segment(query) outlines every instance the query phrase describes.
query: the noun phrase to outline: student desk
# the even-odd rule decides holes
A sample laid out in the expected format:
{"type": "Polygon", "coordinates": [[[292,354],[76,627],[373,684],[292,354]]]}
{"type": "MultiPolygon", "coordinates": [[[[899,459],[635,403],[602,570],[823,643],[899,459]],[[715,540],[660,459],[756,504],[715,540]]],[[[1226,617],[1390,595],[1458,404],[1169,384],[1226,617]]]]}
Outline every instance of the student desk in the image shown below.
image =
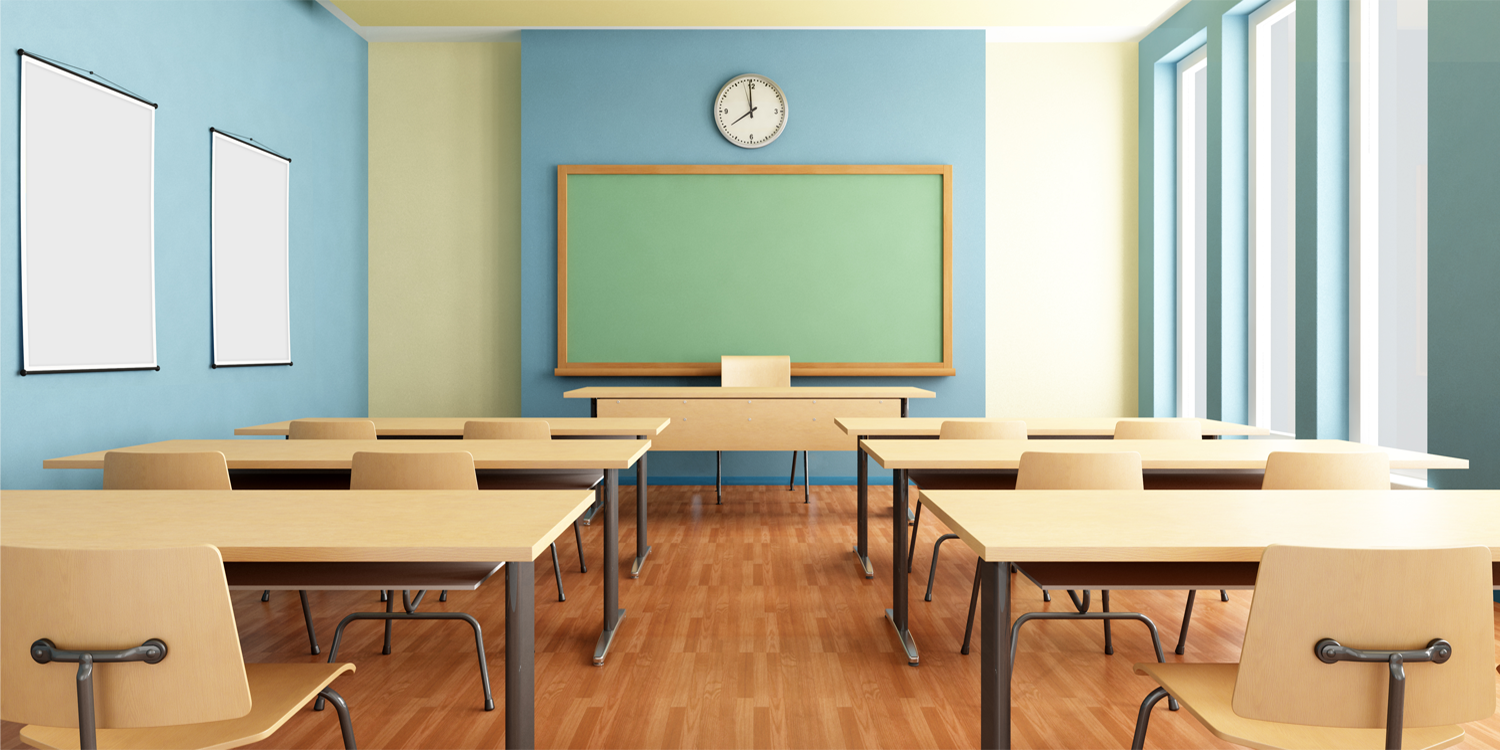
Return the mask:
{"type": "MultiPolygon", "coordinates": [[[[981,664],[981,748],[1010,748],[1010,563],[1038,561],[1110,562],[1257,561],[1270,543],[1339,547],[1437,547],[1477,545],[1490,547],[1493,560],[1500,561],[1500,490],[1233,491],[941,491],[921,492],[921,501],[985,561],[981,568],[980,640],[981,664]]],[[[892,606],[905,612],[905,588],[897,588],[892,606]]]]}
{"type": "MultiPolygon", "coordinates": [[[[910,387],[788,387],[784,388],[714,387],[588,387],[565,392],[565,398],[590,398],[591,416],[605,418],[642,417],[668,417],[673,427],[654,442],[656,451],[845,451],[857,448],[857,440],[839,429],[834,421],[840,417],[907,417],[909,399],[937,397],[933,391],[910,387]]],[[[721,477],[715,489],[722,498],[721,477]]],[[[810,481],[805,473],[804,494],[810,481]]]]}
{"type": "MultiPolygon", "coordinates": [[[[670,423],[666,418],[539,418],[548,422],[553,438],[628,438],[651,439],[660,434],[670,423]]],[[[464,422],[484,417],[462,418],[434,417],[374,417],[370,418],[348,418],[347,421],[369,421],[374,422],[378,438],[437,439],[463,438],[464,422]]],[[[290,420],[234,429],[234,434],[245,436],[288,436],[290,420]]],[[[638,520],[644,519],[647,493],[647,455],[642,454],[636,465],[636,476],[638,507],[638,520]]],[[[583,518],[584,525],[590,524],[595,509],[591,509],[583,518]]],[[[638,576],[640,563],[636,562],[632,576],[638,576]]]]}
{"type": "Polygon", "coordinates": [[[592,492],[580,490],[540,491],[6,491],[0,504],[0,528],[4,545],[93,549],[167,547],[209,544],[218,547],[225,561],[307,562],[399,560],[417,562],[504,561],[507,598],[504,693],[507,748],[534,748],[535,630],[533,562],[593,501],[592,492]]]}
{"type": "MultiPolygon", "coordinates": [[[[225,456],[231,473],[257,470],[279,473],[290,485],[300,481],[298,472],[349,472],[355,451],[446,452],[461,449],[472,453],[477,471],[495,470],[508,471],[575,469],[604,470],[604,560],[605,626],[593,659],[602,664],[624,610],[618,610],[618,471],[632,466],[651,446],[650,441],[604,440],[553,441],[497,440],[470,441],[461,446],[445,441],[421,440],[225,440],[175,440],[129,447],[120,450],[148,452],[221,451],[225,456]]],[[[103,469],[104,451],[44,460],[44,469],[103,469]]],[[[637,571],[648,550],[644,523],[637,523],[637,571]]],[[[293,514],[285,517],[305,523],[304,517],[293,514]]],[[[644,515],[645,504],[639,504],[638,517],[644,515]]]]}
{"type": "MultiPolygon", "coordinates": [[[[893,597],[903,604],[886,613],[901,639],[911,663],[919,661],[916,647],[911,638],[906,617],[908,472],[913,469],[956,471],[997,471],[1018,469],[1020,455],[1028,451],[1095,453],[1129,451],[1140,453],[1144,471],[1263,472],[1269,453],[1283,451],[1320,452],[1357,452],[1382,449],[1390,455],[1391,468],[1468,469],[1468,460],[1387,448],[1380,448],[1339,440],[1203,440],[1185,441],[1163,440],[1007,440],[863,440],[860,447],[882,467],[893,470],[893,597]]],[[[1071,526],[1076,519],[1062,511],[1054,513],[1052,523],[1064,528],[1071,526]]],[[[859,537],[867,540],[867,515],[860,515],[859,537]]],[[[1106,515],[1111,521],[1128,514],[1116,510],[1106,515]]],[[[860,557],[868,578],[872,575],[867,558],[860,557]]],[[[1197,482],[1212,482],[1212,476],[1198,477],[1197,482]]]]}

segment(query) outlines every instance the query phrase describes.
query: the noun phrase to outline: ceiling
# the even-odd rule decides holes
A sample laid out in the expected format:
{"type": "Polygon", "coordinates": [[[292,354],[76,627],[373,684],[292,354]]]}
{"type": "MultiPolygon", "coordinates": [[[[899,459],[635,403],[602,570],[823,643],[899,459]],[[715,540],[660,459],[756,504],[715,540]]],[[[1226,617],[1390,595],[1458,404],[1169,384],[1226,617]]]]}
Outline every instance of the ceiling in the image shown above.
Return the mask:
{"type": "Polygon", "coordinates": [[[318,0],[360,35],[371,42],[424,41],[519,41],[519,30],[579,28],[604,29],[713,29],[736,28],[781,29],[984,29],[990,42],[1072,42],[1137,41],[1188,0],[318,0]]]}

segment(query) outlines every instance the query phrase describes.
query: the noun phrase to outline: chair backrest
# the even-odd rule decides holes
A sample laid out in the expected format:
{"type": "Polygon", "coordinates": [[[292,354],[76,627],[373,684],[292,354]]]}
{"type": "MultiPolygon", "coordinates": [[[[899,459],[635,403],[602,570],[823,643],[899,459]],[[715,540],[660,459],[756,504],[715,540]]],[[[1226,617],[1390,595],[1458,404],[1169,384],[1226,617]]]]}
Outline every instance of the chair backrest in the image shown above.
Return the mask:
{"type": "Polygon", "coordinates": [[[288,435],[289,439],[365,440],[377,440],[376,428],[373,421],[353,419],[302,419],[290,421],[288,435]]]}
{"type": "Polygon", "coordinates": [[[546,420],[532,419],[488,419],[465,421],[463,439],[509,439],[532,440],[550,440],[550,425],[546,420]]]}
{"type": "Polygon", "coordinates": [[[1262,489],[1302,489],[1306,490],[1333,489],[1390,489],[1389,455],[1381,451],[1353,453],[1301,452],[1272,452],[1268,456],[1262,489]]]}
{"type": "Polygon", "coordinates": [[[155,452],[110,451],[105,454],[103,474],[103,490],[151,489],[172,490],[230,490],[231,484],[224,453],[216,451],[171,453],[155,452]]]}
{"type": "Polygon", "coordinates": [[[1143,490],[1141,455],[1133,451],[1090,453],[1044,452],[1028,451],[1021,454],[1015,489],[1100,490],[1143,490]]]}
{"type": "Polygon", "coordinates": [[[167,655],[160,663],[96,663],[94,670],[95,719],[97,728],[149,727],[225,720],[244,716],[251,710],[251,698],[220,553],[208,545],[187,548],[114,550],[39,549],[7,546],[0,550],[0,717],[7,721],[59,727],[78,727],[76,663],[35,663],[28,650],[37,639],[48,638],[59,650],[122,650],[139,646],[157,637],[167,645],[167,655]]]}
{"type": "Polygon", "coordinates": [[[1431,640],[1442,637],[1454,646],[1447,663],[1407,663],[1404,724],[1411,727],[1447,725],[1484,719],[1495,712],[1495,654],[1490,549],[1483,547],[1436,549],[1336,549],[1272,545],[1262,555],[1246,630],[1232,705],[1236,714],[1249,719],[1334,727],[1384,728],[1389,674],[1387,663],[1321,662],[1314,653],[1315,643],[1329,637],[1350,648],[1375,650],[1424,649],[1431,640]]]}
{"type": "Polygon", "coordinates": [[[1202,426],[1200,421],[1195,419],[1143,419],[1141,420],[1121,420],[1116,423],[1113,439],[1152,440],[1202,440],[1202,426]]]}
{"type": "Polygon", "coordinates": [[[360,451],[353,454],[350,486],[351,490],[390,489],[423,490],[478,490],[477,478],[472,454],[466,451],[419,453],[360,451]]]}
{"type": "Polygon", "coordinates": [[[1025,421],[1015,420],[947,420],[941,424],[939,438],[944,439],[1018,440],[1028,439],[1025,421]]]}
{"type": "Polygon", "coordinates": [[[721,387],[790,387],[791,367],[790,356],[721,356],[721,387]]]}

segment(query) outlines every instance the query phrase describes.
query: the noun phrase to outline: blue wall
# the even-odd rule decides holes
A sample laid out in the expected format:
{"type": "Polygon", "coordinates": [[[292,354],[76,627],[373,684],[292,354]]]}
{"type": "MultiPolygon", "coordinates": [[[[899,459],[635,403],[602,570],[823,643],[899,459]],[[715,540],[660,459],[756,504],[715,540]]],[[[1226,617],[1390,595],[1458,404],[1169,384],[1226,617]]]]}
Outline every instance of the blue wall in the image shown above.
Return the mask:
{"type": "MultiPolygon", "coordinates": [[[[525,416],[588,415],[587,401],[563,399],[563,391],[593,385],[717,385],[716,378],[556,378],[556,165],[568,163],[683,164],[913,163],[954,165],[954,359],[958,376],[946,378],[807,378],[793,385],[913,385],[937,391],[939,398],[912,401],[911,415],[983,416],[985,403],[984,298],[985,50],[983,31],[525,31],[522,38],[522,403],[525,416]],[[767,148],[745,151],[720,136],[710,117],[711,100],[726,80],[746,72],[764,73],[785,91],[793,114],[784,135],[767,148]]],[[[747,483],[771,483],[786,479],[789,462],[786,454],[726,453],[726,480],[747,483]]],[[[713,454],[659,453],[653,456],[652,481],[712,482],[713,454]]],[[[814,482],[853,481],[853,453],[812,454],[814,482]]]]}
{"type": "Polygon", "coordinates": [[[316,3],[304,0],[233,2],[43,2],[4,0],[0,16],[0,154],[18,154],[19,48],[95,71],[161,105],[156,116],[156,308],[159,371],[20,376],[18,162],[6,157],[0,175],[0,390],[0,486],[7,488],[98,487],[99,472],[41,470],[42,459],[164,439],[229,437],[235,427],[311,414],[366,414],[367,405],[367,44],[316,3]],[[257,138],[293,159],[291,195],[291,298],[293,367],[211,368],[209,230],[210,126],[257,138]]]}

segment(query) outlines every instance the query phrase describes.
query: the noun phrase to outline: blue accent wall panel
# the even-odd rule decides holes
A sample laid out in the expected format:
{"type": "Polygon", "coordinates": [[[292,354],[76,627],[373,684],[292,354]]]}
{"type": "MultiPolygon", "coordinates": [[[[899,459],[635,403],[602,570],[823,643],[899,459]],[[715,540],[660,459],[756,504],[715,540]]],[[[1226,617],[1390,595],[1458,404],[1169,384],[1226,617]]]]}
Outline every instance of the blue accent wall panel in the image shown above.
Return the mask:
{"type": "Polygon", "coordinates": [[[317,414],[362,416],[367,410],[367,44],[319,5],[298,0],[193,2],[49,2],[6,0],[0,7],[0,154],[0,291],[0,486],[7,488],[98,487],[99,472],[42,470],[42,459],[166,439],[230,437],[237,426],[317,414]],[[161,371],[20,375],[19,191],[19,67],[17,47],[92,70],[160,104],[156,117],[155,246],[157,345],[161,371]],[[210,368],[210,126],[256,138],[292,158],[290,277],[293,367],[210,368]]]}
{"type": "MultiPolygon", "coordinates": [[[[985,404],[984,297],[985,175],[985,41],[983,31],[528,31],[522,34],[522,403],[525,416],[587,416],[588,402],[562,398],[563,391],[593,385],[717,385],[716,378],[556,378],[556,166],[560,164],[953,164],[954,360],[958,376],[943,378],[805,378],[793,385],[912,385],[937,391],[939,398],[911,402],[911,415],[983,416],[985,404]],[[749,72],[764,74],[783,88],[791,114],[784,134],[767,148],[748,150],[734,146],[719,134],[710,116],[713,98],[728,79],[749,72]]],[[[771,483],[787,479],[789,454],[730,453],[724,456],[726,478],[771,483]]],[[[652,474],[663,478],[713,477],[713,454],[661,453],[652,456],[652,474]]],[[[854,471],[853,453],[812,454],[813,481],[845,481],[854,471]]],[[[880,299],[871,305],[901,305],[901,299],[880,299]]]]}

